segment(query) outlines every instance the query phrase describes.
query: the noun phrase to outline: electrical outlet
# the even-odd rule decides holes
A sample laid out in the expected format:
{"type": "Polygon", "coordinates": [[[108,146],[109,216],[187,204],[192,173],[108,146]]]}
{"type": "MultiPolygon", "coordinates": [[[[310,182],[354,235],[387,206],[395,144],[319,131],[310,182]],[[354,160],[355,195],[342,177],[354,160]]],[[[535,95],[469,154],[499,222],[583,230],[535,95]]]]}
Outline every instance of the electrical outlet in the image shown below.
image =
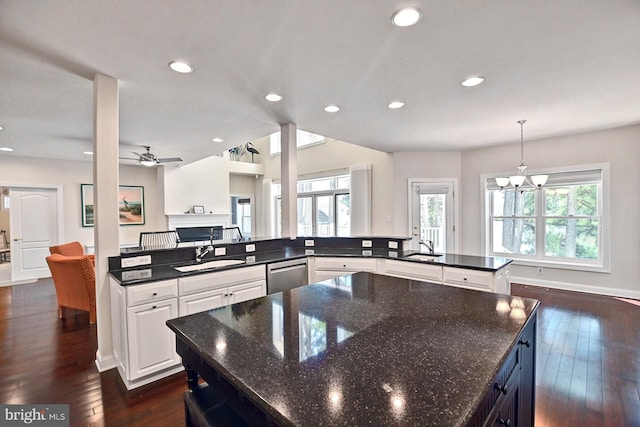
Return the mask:
{"type": "Polygon", "coordinates": [[[138,265],[148,265],[152,263],[151,256],[152,255],[144,255],[146,256],[141,256],[137,257],[138,259],[138,265]]]}
{"type": "Polygon", "coordinates": [[[362,253],[363,256],[372,256],[372,250],[363,250],[362,253]]]}
{"type": "Polygon", "coordinates": [[[305,255],[314,255],[314,250],[312,249],[306,249],[305,251],[305,255]]]}
{"type": "Polygon", "coordinates": [[[254,263],[256,261],[256,257],[254,256],[247,256],[246,259],[246,263],[254,263]]]}
{"type": "Polygon", "coordinates": [[[544,270],[543,267],[538,267],[537,269],[537,273],[538,275],[542,275],[544,274],[544,270]]]}
{"type": "Polygon", "coordinates": [[[121,268],[133,267],[138,265],[138,258],[136,257],[130,257],[128,258],[121,258],[121,268]]]}
{"type": "Polygon", "coordinates": [[[245,251],[248,252],[255,252],[256,248],[255,249],[255,244],[249,244],[245,246],[245,251]]]}
{"type": "Polygon", "coordinates": [[[398,242],[394,241],[389,241],[388,244],[388,248],[391,249],[398,249],[398,242]]]}
{"type": "Polygon", "coordinates": [[[362,247],[370,247],[368,248],[372,247],[372,241],[370,240],[362,240],[362,247]]]}
{"type": "Polygon", "coordinates": [[[308,247],[313,247],[315,244],[314,240],[305,240],[304,243],[305,246],[308,247]]]}
{"type": "Polygon", "coordinates": [[[217,247],[216,249],[215,247],[214,254],[215,256],[219,256],[226,255],[226,247],[217,247]]]}
{"type": "Polygon", "coordinates": [[[388,254],[389,257],[393,258],[397,258],[398,256],[398,252],[394,251],[389,251],[388,254]]]}

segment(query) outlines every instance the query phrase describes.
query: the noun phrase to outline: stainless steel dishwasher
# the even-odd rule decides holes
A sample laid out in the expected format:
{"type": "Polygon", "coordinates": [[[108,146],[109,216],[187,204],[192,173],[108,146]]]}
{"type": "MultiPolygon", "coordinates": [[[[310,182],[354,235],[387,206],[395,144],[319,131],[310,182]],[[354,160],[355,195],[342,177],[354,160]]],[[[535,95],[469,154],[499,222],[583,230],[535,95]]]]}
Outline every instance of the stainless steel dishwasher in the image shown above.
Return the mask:
{"type": "Polygon", "coordinates": [[[307,262],[306,258],[297,259],[278,262],[267,264],[267,293],[271,294],[308,284],[307,262]]]}

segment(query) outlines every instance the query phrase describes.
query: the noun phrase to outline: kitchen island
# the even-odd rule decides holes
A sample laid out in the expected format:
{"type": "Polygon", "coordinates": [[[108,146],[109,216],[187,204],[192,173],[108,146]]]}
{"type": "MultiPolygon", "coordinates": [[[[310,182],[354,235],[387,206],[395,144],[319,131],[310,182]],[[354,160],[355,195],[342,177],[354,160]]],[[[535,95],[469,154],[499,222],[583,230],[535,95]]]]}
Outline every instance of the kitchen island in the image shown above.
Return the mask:
{"type": "Polygon", "coordinates": [[[251,425],[271,424],[289,426],[336,425],[364,425],[481,426],[490,423],[529,426],[533,424],[535,339],[537,301],[368,273],[356,273],[284,292],[167,321],[177,337],[177,350],[187,370],[189,388],[196,388],[198,375],[221,392],[228,405],[251,425]]]}

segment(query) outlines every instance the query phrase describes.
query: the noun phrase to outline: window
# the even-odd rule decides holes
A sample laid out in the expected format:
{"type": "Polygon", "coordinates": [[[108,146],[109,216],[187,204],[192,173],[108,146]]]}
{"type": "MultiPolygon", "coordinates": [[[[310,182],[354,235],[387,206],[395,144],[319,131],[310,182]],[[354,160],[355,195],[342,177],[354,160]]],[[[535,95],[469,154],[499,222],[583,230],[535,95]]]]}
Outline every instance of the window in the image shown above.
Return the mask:
{"type": "Polygon", "coordinates": [[[540,265],[546,263],[561,267],[599,271],[608,271],[608,246],[605,240],[608,218],[608,206],[604,203],[605,198],[608,167],[605,165],[599,168],[550,173],[547,183],[539,190],[532,188],[516,191],[512,188],[499,189],[493,177],[485,178],[486,199],[489,217],[487,223],[487,245],[491,256],[505,256],[519,261],[523,264],[540,265]]]}
{"type": "MultiPolygon", "coordinates": [[[[322,143],[326,140],[324,136],[297,129],[299,130],[296,130],[297,146],[299,148],[310,145],[322,143]]],[[[281,132],[279,131],[270,135],[270,155],[275,155],[281,153],[281,132]]]]}
{"type": "MultiPolygon", "coordinates": [[[[301,236],[331,237],[336,236],[343,237],[350,236],[350,175],[339,175],[298,181],[297,186],[298,195],[297,202],[297,233],[301,236]]],[[[276,224],[277,234],[281,236],[281,208],[280,185],[276,185],[275,190],[277,194],[276,207],[276,224]]]]}

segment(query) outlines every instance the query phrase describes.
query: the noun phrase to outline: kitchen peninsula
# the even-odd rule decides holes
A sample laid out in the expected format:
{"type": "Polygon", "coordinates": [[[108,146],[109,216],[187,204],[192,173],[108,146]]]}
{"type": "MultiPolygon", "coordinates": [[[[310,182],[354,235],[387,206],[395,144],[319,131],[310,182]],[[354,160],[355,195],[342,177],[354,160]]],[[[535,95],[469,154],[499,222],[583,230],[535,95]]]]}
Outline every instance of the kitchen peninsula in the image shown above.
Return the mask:
{"type": "Polygon", "coordinates": [[[132,389],[163,378],[182,369],[180,356],[175,352],[175,336],[165,326],[166,320],[258,298],[290,288],[363,271],[412,280],[509,295],[510,291],[510,259],[452,254],[424,254],[408,249],[406,244],[409,239],[376,237],[360,238],[305,238],[292,239],[270,239],[218,244],[199,262],[196,258],[196,252],[202,253],[200,248],[189,247],[161,250],[127,250],[118,257],[110,257],[110,291],[114,353],[117,368],[126,387],[132,389]],[[307,276],[297,274],[290,287],[279,288],[271,273],[276,269],[286,274],[290,267],[280,268],[289,262],[307,264],[307,276]]]}
{"type": "Polygon", "coordinates": [[[177,336],[177,347],[193,388],[199,374],[216,389],[222,390],[227,405],[252,425],[274,424],[286,426],[351,425],[483,426],[492,425],[531,426],[533,421],[535,338],[537,301],[368,273],[356,273],[252,300],[171,320],[166,323],[177,336]]]}

